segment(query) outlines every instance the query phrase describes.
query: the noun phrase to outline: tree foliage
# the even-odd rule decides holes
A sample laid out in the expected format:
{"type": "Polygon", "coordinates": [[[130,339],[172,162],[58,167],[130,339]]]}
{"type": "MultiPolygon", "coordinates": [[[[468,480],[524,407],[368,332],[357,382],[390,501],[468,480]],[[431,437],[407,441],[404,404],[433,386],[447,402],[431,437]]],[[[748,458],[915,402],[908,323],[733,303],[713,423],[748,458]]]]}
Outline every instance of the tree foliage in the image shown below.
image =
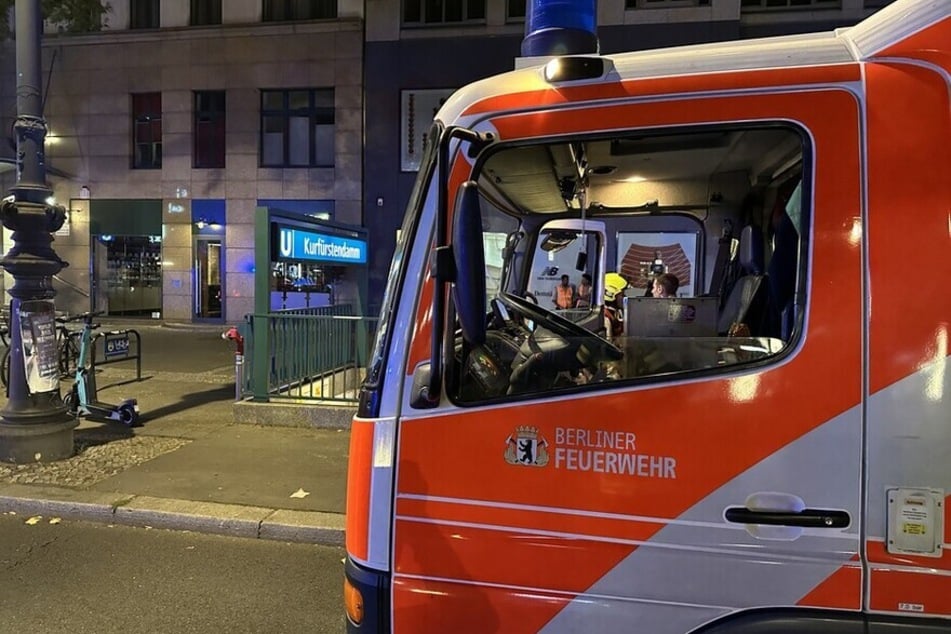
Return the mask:
{"type": "MultiPolygon", "coordinates": [[[[61,32],[74,33],[92,32],[101,30],[102,16],[111,9],[111,4],[98,0],[41,0],[43,18],[47,21],[58,26],[61,32]]],[[[0,34],[8,37],[11,33],[11,26],[9,22],[13,17],[12,10],[15,4],[15,0],[0,0],[0,34]]]]}

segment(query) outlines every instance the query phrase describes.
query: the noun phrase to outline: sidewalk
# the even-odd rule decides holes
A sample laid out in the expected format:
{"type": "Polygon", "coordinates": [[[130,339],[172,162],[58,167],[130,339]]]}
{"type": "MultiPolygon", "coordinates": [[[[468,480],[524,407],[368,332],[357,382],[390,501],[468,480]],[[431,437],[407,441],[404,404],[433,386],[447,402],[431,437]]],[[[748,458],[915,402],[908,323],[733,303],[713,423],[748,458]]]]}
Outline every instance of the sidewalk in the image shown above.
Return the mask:
{"type": "MultiPolygon", "coordinates": [[[[162,346],[161,360],[143,356],[143,381],[136,381],[133,363],[102,366],[97,376],[101,400],[114,403],[125,397],[138,397],[143,425],[129,430],[118,424],[83,420],[74,432],[76,455],[63,461],[22,465],[0,464],[0,513],[15,513],[25,517],[42,516],[43,522],[56,518],[226,534],[235,536],[338,545],[343,543],[348,430],[234,423],[234,377],[227,346],[216,339],[218,332],[189,333],[170,344],[153,325],[152,330],[143,329],[143,349],[150,338],[162,346]],[[190,371],[168,371],[169,355],[190,371]]],[[[246,405],[241,420],[254,419],[248,415],[246,405]]]]}

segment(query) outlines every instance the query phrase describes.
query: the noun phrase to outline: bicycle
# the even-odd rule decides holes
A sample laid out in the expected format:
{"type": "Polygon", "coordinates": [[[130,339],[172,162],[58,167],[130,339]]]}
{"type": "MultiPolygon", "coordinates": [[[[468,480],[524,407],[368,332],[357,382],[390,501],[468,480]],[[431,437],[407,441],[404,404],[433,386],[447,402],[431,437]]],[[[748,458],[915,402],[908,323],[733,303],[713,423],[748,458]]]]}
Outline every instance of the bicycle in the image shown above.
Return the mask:
{"type": "Polygon", "coordinates": [[[80,354],[80,340],[82,336],[82,329],[70,330],[66,324],[78,320],[75,318],[61,317],[57,317],[56,321],[58,324],[57,331],[58,367],[60,372],[61,378],[67,378],[75,376],[78,361],[80,354]]]}

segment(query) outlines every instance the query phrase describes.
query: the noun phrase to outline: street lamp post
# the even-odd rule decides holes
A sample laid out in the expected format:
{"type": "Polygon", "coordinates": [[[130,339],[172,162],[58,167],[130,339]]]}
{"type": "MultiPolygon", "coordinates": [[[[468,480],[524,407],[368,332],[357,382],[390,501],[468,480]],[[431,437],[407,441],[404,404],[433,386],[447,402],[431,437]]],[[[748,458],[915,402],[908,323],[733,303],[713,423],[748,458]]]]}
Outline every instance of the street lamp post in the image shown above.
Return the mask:
{"type": "Polygon", "coordinates": [[[14,126],[17,142],[17,183],[0,204],[0,218],[4,227],[12,231],[13,245],[0,264],[15,279],[10,293],[10,361],[8,402],[0,412],[0,461],[17,463],[59,460],[73,455],[73,433],[78,421],[69,415],[60,395],[55,340],[52,276],[68,265],[53,251],[51,233],[59,229],[65,221],[65,210],[50,201],[52,192],[46,182],[45,149],[46,123],[42,116],[40,45],[42,23],[40,0],[15,0],[15,13],[17,88],[17,118],[14,126]]]}

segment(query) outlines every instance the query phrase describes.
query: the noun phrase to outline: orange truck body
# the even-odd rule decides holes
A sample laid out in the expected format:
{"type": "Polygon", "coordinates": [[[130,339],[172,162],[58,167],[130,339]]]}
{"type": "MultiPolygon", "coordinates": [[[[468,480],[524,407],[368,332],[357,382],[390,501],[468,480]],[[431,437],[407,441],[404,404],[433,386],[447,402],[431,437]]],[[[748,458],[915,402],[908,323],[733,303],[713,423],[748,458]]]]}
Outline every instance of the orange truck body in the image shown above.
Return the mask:
{"type": "Polygon", "coordinates": [[[462,142],[449,145],[432,172],[423,171],[401,235],[361,410],[352,423],[346,531],[349,632],[644,632],[648,634],[951,631],[951,524],[947,512],[951,483],[951,378],[948,374],[951,253],[951,5],[947,0],[900,0],[855,27],[827,33],[607,56],[603,75],[577,81],[551,82],[533,65],[458,90],[436,117],[441,127],[490,131],[495,145],[589,138],[624,132],[775,123],[794,126],[804,140],[802,205],[809,222],[798,274],[801,313],[781,352],[763,362],[589,384],[563,389],[500,390],[495,398],[467,400],[444,388],[426,407],[417,401],[419,369],[432,362],[433,344],[454,334],[434,317],[433,305],[454,301],[434,272],[433,250],[440,242],[458,250],[450,232],[457,191],[481,159],[462,142]],[[790,527],[756,513],[810,514],[819,522],[790,527]],[[444,174],[449,202],[438,202],[437,175],[444,174]],[[440,236],[439,213],[448,223],[440,236]]]}

